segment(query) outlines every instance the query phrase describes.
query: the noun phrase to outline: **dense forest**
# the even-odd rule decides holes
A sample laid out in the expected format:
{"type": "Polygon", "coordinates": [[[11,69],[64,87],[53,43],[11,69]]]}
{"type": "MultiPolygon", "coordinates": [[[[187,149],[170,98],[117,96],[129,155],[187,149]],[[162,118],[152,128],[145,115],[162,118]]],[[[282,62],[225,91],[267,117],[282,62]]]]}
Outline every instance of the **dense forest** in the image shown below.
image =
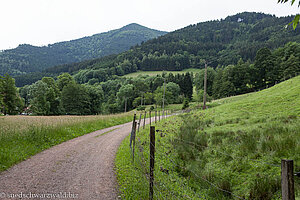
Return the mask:
{"type": "Polygon", "coordinates": [[[57,43],[46,46],[39,47],[26,44],[21,45],[14,49],[7,50],[0,52],[0,75],[7,73],[14,76],[31,72],[39,72],[49,67],[64,64],[78,62],[85,60],[102,57],[108,55],[120,53],[127,50],[132,46],[148,40],[165,34],[166,32],[159,31],[147,28],[137,24],[129,24],[123,28],[78,39],[70,41],[57,43]]]}
{"type": "Polygon", "coordinates": [[[300,42],[300,28],[293,30],[292,26],[284,28],[294,17],[277,17],[260,13],[251,13],[245,12],[219,20],[204,22],[189,26],[135,46],[123,53],[105,58],[92,60],[66,65],[57,66],[46,70],[42,73],[29,74],[25,76],[16,77],[16,82],[18,86],[23,86],[34,82],[40,79],[44,76],[56,76],[63,72],[67,72],[75,76],[75,79],[80,83],[107,81],[115,75],[119,76],[140,70],[148,71],[159,70],[181,70],[187,68],[203,68],[204,64],[204,59],[208,61],[212,67],[225,66],[232,64],[236,64],[241,58],[245,61],[253,62],[257,51],[261,48],[266,47],[272,50],[284,45],[289,41],[300,42]]]}
{"type": "MultiPolygon", "coordinates": [[[[170,73],[154,76],[143,75],[133,78],[115,76],[111,79],[103,82],[87,83],[81,84],[72,76],[68,73],[64,73],[58,76],[56,81],[53,77],[45,77],[31,85],[27,85],[19,89],[19,94],[14,84],[14,80],[8,75],[0,79],[0,102],[2,113],[7,114],[16,114],[25,108],[26,112],[38,115],[49,115],[72,114],[81,115],[114,113],[123,112],[126,104],[127,111],[135,108],[143,110],[145,105],[151,105],[162,106],[163,93],[164,87],[166,88],[165,97],[165,104],[181,103],[191,101],[196,101],[201,102],[203,99],[204,68],[198,73],[174,74],[170,73]],[[196,92],[192,93],[195,86],[196,92]]],[[[214,68],[208,67],[208,83],[207,91],[209,100],[261,90],[300,74],[300,44],[295,42],[291,42],[283,46],[272,51],[265,47],[258,50],[253,63],[240,59],[237,64],[214,68]]]]}

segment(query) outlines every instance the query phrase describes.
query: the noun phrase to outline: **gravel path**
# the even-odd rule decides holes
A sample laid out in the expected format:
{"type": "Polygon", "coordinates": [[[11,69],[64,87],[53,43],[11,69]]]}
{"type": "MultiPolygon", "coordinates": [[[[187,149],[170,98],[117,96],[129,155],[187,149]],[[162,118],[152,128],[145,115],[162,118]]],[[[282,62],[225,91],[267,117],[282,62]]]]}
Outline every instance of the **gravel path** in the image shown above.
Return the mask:
{"type": "Polygon", "coordinates": [[[132,122],[104,129],[76,138],[53,147],[38,154],[25,161],[18,164],[0,174],[0,199],[29,199],[37,195],[42,195],[46,194],[44,199],[66,199],[80,199],[84,200],[95,199],[118,199],[118,195],[117,182],[114,170],[114,159],[118,148],[123,139],[129,134],[131,130],[132,122]]]}

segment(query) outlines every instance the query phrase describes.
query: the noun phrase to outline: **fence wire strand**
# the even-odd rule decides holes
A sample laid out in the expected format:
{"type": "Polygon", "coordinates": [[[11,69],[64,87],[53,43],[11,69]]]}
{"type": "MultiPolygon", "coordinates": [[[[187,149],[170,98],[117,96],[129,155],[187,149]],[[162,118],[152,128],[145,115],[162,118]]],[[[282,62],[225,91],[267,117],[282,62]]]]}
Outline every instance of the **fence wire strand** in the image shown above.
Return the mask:
{"type": "MultiPolygon", "coordinates": [[[[281,167],[281,164],[274,164],[267,162],[254,159],[248,158],[247,156],[247,159],[252,161],[257,162],[268,165],[276,167],[281,167]]],[[[175,140],[180,141],[186,144],[193,145],[203,149],[204,148],[206,148],[206,146],[201,145],[188,141],[187,141],[180,139],[176,138],[175,140]]],[[[217,149],[211,149],[216,152],[227,156],[232,158],[233,159],[237,158],[241,159],[245,159],[245,157],[237,156],[233,156],[224,152],[216,150],[217,149]]]]}
{"type": "MultiPolygon", "coordinates": [[[[196,177],[202,180],[208,184],[212,187],[220,191],[230,194],[230,195],[239,199],[245,200],[245,199],[227,190],[221,188],[217,185],[198,175],[192,170],[190,170],[185,167],[179,165],[173,160],[168,156],[163,153],[159,153],[158,155],[161,155],[166,158],[169,162],[173,164],[173,170],[175,170],[174,167],[175,166],[185,170],[191,173],[196,177]]],[[[141,166],[140,170],[146,180],[150,180],[150,175],[147,176],[147,167],[145,166],[146,162],[143,158],[144,158],[141,151],[143,148],[141,145],[141,141],[139,137],[138,138],[138,142],[136,143],[138,147],[137,151],[138,153],[138,158],[135,160],[138,160],[138,164],[141,166]]],[[[167,191],[171,196],[177,198],[175,199],[180,199],[173,193],[175,192],[170,191],[164,184],[157,180],[153,182],[159,184],[153,184],[155,190],[159,193],[154,192],[154,195],[158,198],[158,194],[165,199],[164,195],[163,195],[162,191],[167,191]],[[162,185],[164,189],[160,188],[162,185]]],[[[196,149],[198,149],[196,147],[203,149],[203,148],[207,148],[207,146],[200,145],[193,142],[187,141],[182,139],[176,138],[176,139],[172,141],[176,142],[179,141],[185,144],[186,144],[190,145],[196,149]]],[[[270,165],[270,166],[281,167],[281,165],[279,164],[274,164],[267,162],[249,158],[246,158],[249,160],[260,163],[270,165]]],[[[246,159],[243,157],[230,155],[230,154],[214,149],[211,149],[216,152],[232,158],[233,159],[239,158],[242,159],[246,159]]],[[[202,199],[206,199],[207,198],[201,196],[198,194],[192,189],[191,189],[198,198],[202,199]]],[[[168,149],[160,142],[155,145],[157,145],[162,146],[164,150],[168,149]]],[[[150,145],[153,145],[154,149],[157,154],[158,152],[154,145],[150,142],[150,145]]],[[[192,199],[192,198],[187,195],[185,197],[192,199]]],[[[155,159],[150,155],[149,153],[149,157],[155,159]]],[[[183,188],[184,188],[182,184],[179,185],[183,188]]],[[[187,187],[186,185],[185,188],[187,187]]]]}

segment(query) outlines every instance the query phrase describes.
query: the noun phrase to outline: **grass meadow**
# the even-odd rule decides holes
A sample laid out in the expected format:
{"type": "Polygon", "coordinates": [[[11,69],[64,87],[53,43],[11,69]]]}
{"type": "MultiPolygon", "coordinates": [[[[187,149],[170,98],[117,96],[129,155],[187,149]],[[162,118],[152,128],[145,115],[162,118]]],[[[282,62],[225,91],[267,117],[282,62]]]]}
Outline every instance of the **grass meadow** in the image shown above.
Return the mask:
{"type": "Polygon", "coordinates": [[[140,75],[144,75],[155,76],[159,74],[160,75],[162,75],[164,72],[169,73],[173,73],[174,75],[177,74],[182,74],[187,72],[191,72],[196,73],[200,71],[202,69],[190,68],[189,69],[185,69],[182,71],[140,71],[132,73],[125,75],[123,76],[126,77],[136,77],[140,75]]]}
{"type": "Polygon", "coordinates": [[[5,170],[15,164],[28,158],[33,155],[60,143],[91,132],[101,129],[128,122],[132,120],[133,112],[128,112],[130,113],[111,115],[85,116],[0,116],[0,172],[5,170]]]}
{"type": "MultiPolygon", "coordinates": [[[[182,115],[171,117],[155,125],[158,130],[156,135],[155,176],[154,199],[200,199],[225,200],[234,199],[277,200],[281,199],[281,159],[294,159],[294,172],[300,172],[300,75],[268,89],[253,93],[227,98],[212,102],[212,107],[204,111],[199,109],[182,115]]],[[[130,149],[128,144],[129,138],[125,139],[117,153],[116,162],[117,174],[123,199],[147,199],[149,194],[149,185],[148,181],[149,169],[149,127],[137,134],[136,160],[132,163],[130,149]]],[[[295,176],[296,199],[300,200],[300,179],[295,176]]]]}

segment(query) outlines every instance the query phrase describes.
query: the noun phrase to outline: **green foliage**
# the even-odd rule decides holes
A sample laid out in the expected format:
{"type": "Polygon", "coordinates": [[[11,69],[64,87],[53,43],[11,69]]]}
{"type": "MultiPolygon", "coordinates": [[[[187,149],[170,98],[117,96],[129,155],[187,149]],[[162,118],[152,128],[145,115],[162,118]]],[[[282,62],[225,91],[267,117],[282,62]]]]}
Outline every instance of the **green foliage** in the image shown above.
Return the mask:
{"type": "Polygon", "coordinates": [[[193,85],[192,78],[189,72],[184,75],[183,80],[181,86],[181,92],[184,94],[185,98],[191,99],[193,94],[193,85]]]}
{"type": "Polygon", "coordinates": [[[64,73],[58,76],[58,78],[57,85],[59,90],[62,91],[64,87],[70,84],[74,84],[75,82],[73,77],[68,73],[64,73]]]}
{"type": "Polygon", "coordinates": [[[138,111],[142,111],[145,110],[146,107],[144,106],[138,106],[136,110],[138,111]]]}
{"type": "Polygon", "coordinates": [[[135,94],[134,93],[134,85],[130,84],[126,84],[128,85],[122,85],[118,92],[116,96],[117,96],[117,101],[119,106],[125,105],[126,102],[127,104],[127,110],[132,109],[132,103],[134,99],[135,94]]]}
{"type": "Polygon", "coordinates": [[[255,87],[258,88],[264,88],[269,80],[268,81],[267,75],[267,71],[269,71],[274,68],[274,65],[271,51],[267,48],[262,48],[257,52],[254,65],[255,75],[256,80],[255,81],[255,87]]]}
{"type": "Polygon", "coordinates": [[[173,82],[168,82],[166,85],[166,91],[170,92],[171,94],[172,95],[168,98],[170,98],[169,100],[170,104],[178,103],[182,103],[180,101],[181,99],[179,98],[180,92],[180,86],[177,84],[173,82]]]}
{"type": "Polygon", "coordinates": [[[172,94],[171,92],[166,90],[165,93],[165,97],[164,94],[164,89],[163,86],[159,87],[155,90],[154,95],[154,100],[156,105],[163,107],[163,102],[165,106],[169,104],[172,98],[172,94]],[[164,98],[164,103],[163,101],[164,98]]]}
{"type": "MultiPolygon", "coordinates": [[[[293,27],[295,30],[300,20],[300,15],[298,14],[294,17],[293,21],[289,23],[290,24],[288,25],[293,24],[293,27]]],[[[289,1],[290,0],[278,0],[278,3],[285,3],[289,1]]],[[[291,5],[293,5],[294,4],[296,0],[291,0],[291,5]]],[[[298,8],[300,5],[300,0],[298,3],[298,8]]]]}
{"type": "MultiPolygon", "coordinates": [[[[195,98],[194,96],[195,101],[199,102],[203,102],[203,100],[204,90],[199,90],[197,91],[196,92],[196,93],[195,98]]],[[[206,100],[207,102],[211,102],[212,101],[212,97],[208,94],[206,94],[206,100]]]]}
{"type": "MultiPolygon", "coordinates": [[[[213,68],[209,67],[207,69],[207,93],[210,95],[212,95],[213,91],[213,83],[216,75],[216,71],[213,68]]],[[[197,91],[202,90],[204,90],[204,79],[205,69],[203,69],[198,73],[196,73],[195,78],[194,85],[195,83],[196,89],[197,91]]]]}
{"type": "Polygon", "coordinates": [[[18,93],[17,89],[15,85],[15,81],[12,77],[7,74],[3,77],[0,76],[0,111],[5,114],[13,115],[17,114],[22,111],[24,104],[18,93]]]}
{"type": "Polygon", "coordinates": [[[91,114],[91,112],[90,105],[91,107],[90,97],[85,87],[81,85],[73,83],[65,86],[62,91],[61,98],[61,103],[65,113],[67,114],[76,115],[86,115],[91,114]]]}
{"type": "Polygon", "coordinates": [[[189,106],[189,99],[187,98],[185,98],[183,102],[182,110],[184,110],[188,108],[189,106]]]}
{"type": "MultiPolygon", "coordinates": [[[[300,72],[300,47],[299,43],[289,42],[284,47],[276,49],[272,52],[267,48],[263,48],[258,51],[255,60],[254,64],[250,64],[250,62],[244,62],[241,58],[236,65],[230,65],[223,68],[216,68],[216,74],[214,80],[212,84],[212,93],[215,98],[219,98],[236,95],[252,92],[256,90],[260,90],[274,85],[279,82],[298,75],[300,72]]],[[[196,79],[197,82],[197,76],[196,79]]]]}
{"type": "Polygon", "coordinates": [[[30,103],[32,107],[32,111],[37,115],[50,115],[50,101],[51,101],[55,100],[55,96],[53,93],[55,92],[51,89],[47,87],[49,86],[44,82],[42,81],[38,81],[32,85],[30,89],[30,93],[29,96],[31,97],[31,101],[30,103]]]}
{"type": "Polygon", "coordinates": [[[100,85],[92,85],[94,86],[88,85],[84,85],[85,88],[90,101],[90,110],[91,114],[98,114],[102,113],[102,106],[104,95],[102,88],[100,85]]]}

